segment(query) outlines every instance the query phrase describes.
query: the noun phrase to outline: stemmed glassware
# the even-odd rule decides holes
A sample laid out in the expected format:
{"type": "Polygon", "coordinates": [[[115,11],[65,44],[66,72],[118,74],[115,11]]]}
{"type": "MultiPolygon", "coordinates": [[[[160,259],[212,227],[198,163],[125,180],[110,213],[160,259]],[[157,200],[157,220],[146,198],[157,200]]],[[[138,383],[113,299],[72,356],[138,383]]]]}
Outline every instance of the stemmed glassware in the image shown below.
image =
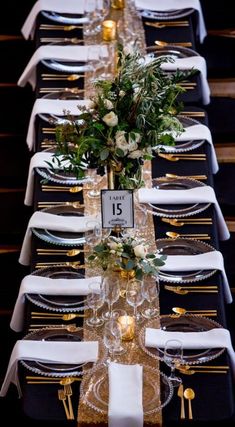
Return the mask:
{"type": "Polygon", "coordinates": [[[102,285],[104,292],[104,298],[108,305],[108,311],[104,313],[102,317],[106,320],[108,320],[112,318],[113,314],[113,304],[119,299],[120,293],[120,287],[119,278],[118,278],[110,272],[107,272],[104,276],[102,283],[102,285]]]}
{"type": "Polygon", "coordinates": [[[158,277],[153,278],[152,279],[143,281],[142,290],[144,298],[149,302],[149,307],[142,312],[142,314],[145,318],[150,319],[154,318],[158,316],[159,316],[159,310],[156,306],[156,304],[154,307],[154,302],[156,303],[158,300],[160,287],[158,277]]]}
{"type": "Polygon", "coordinates": [[[112,319],[105,323],[104,329],[104,333],[103,338],[105,346],[108,348],[110,356],[110,360],[108,362],[114,361],[115,350],[119,348],[120,347],[121,339],[121,328],[119,323],[114,319],[112,319]]]}
{"type": "Polygon", "coordinates": [[[84,35],[89,36],[94,36],[96,33],[97,35],[97,30],[94,25],[95,21],[96,23],[97,7],[97,1],[95,0],[86,0],[84,6],[84,14],[87,19],[87,23],[84,26],[84,35]]]}
{"type": "Polygon", "coordinates": [[[143,303],[144,299],[142,288],[143,282],[140,280],[136,280],[138,279],[134,278],[130,280],[129,280],[127,284],[126,293],[126,299],[129,305],[131,305],[134,309],[134,317],[136,322],[140,322],[142,320],[141,316],[137,311],[137,307],[141,305],[143,303]]]}
{"type": "Polygon", "coordinates": [[[171,373],[169,377],[170,380],[173,386],[173,387],[177,387],[182,383],[182,379],[179,377],[175,375],[175,370],[177,366],[182,364],[183,362],[183,345],[181,341],[179,340],[174,339],[170,339],[165,342],[163,359],[166,364],[171,368],[171,373]]]}
{"type": "Polygon", "coordinates": [[[87,170],[87,175],[91,178],[91,182],[92,188],[88,191],[87,195],[91,198],[95,198],[100,197],[100,191],[98,187],[99,184],[102,179],[102,177],[98,174],[96,169],[95,168],[93,169],[91,168],[87,170]]]}
{"type": "Polygon", "coordinates": [[[104,321],[103,319],[97,316],[97,310],[102,307],[102,306],[104,302],[104,294],[103,289],[100,282],[96,281],[89,284],[89,291],[87,297],[87,303],[88,307],[92,309],[93,313],[92,317],[86,320],[86,324],[89,326],[96,327],[103,325],[104,321]]]}

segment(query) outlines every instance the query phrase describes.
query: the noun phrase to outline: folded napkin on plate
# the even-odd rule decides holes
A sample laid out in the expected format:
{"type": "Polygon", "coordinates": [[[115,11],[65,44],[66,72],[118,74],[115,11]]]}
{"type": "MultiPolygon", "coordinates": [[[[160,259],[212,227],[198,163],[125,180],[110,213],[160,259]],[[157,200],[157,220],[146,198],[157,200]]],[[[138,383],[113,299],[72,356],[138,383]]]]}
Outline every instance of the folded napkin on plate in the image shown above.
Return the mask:
{"type": "Polygon", "coordinates": [[[46,99],[40,98],[35,101],[31,114],[28,129],[26,140],[28,146],[30,150],[34,149],[35,143],[35,119],[38,114],[53,114],[57,116],[66,116],[69,110],[71,115],[77,116],[82,113],[79,109],[79,107],[87,106],[88,108],[90,100],[66,100],[50,99],[46,99]]]}
{"type": "Polygon", "coordinates": [[[29,221],[23,242],[20,255],[19,262],[24,265],[29,265],[30,261],[31,249],[31,241],[32,233],[31,228],[36,228],[52,230],[56,231],[79,232],[84,232],[88,230],[87,223],[88,221],[97,220],[97,218],[93,216],[68,216],[56,215],[49,213],[38,211],[34,212],[29,221]]]}
{"type": "Polygon", "coordinates": [[[88,278],[76,279],[53,279],[46,277],[32,275],[28,275],[23,278],[21,283],[18,295],[10,323],[10,327],[17,332],[21,331],[23,329],[24,319],[24,314],[25,294],[29,294],[58,295],[87,295],[89,291],[89,284],[96,282],[101,282],[101,277],[97,276],[88,278]]]}
{"type": "Polygon", "coordinates": [[[194,271],[200,269],[212,270],[213,269],[220,270],[223,278],[224,291],[225,297],[227,303],[232,303],[232,298],[231,291],[229,285],[224,266],[224,260],[221,252],[217,251],[211,251],[206,253],[194,255],[168,255],[164,266],[160,267],[160,271],[194,271]]]}
{"type": "MultiPolygon", "coordinates": [[[[34,183],[34,169],[38,167],[41,168],[50,168],[50,167],[47,162],[51,163],[53,158],[53,153],[43,152],[36,152],[32,157],[30,161],[26,191],[25,195],[24,204],[29,206],[32,205],[33,201],[34,183]]],[[[62,161],[61,159],[63,167],[64,166],[68,166],[70,162],[66,161],[62,161]]]]}
{"type": "Polygon", "coordinates": [[[73,46],[69,45],[65,46],[49,45],[44,45],[46,46],[41,46],[36,50],[31,58],[22,74],[17,83],[20,86],[25,86],[28,81],[31,85],[33,89],[35,89],[36,83],[36,67],[39,62],[44,59],[52,59],[60,61],[69,62],[86,62],[88,57],[88,46],[73,46]]]}
{"type": "Polygon", "coordinates": [[[183,190],[176,190],[152,189],[142,188],[138,190],[138,197],[140,203],[165,204],[181,204],[204,203],[213,203],[215,208],[217,217],[218,225],[219,236],[221,240],[229,239],[230,235],[225,221],[219,205],[213,188],[207,185],[183,190]]]}
{"type": "Polygon", "coordinates": [[[165,11],[186,9],[187,8],[192,8],[198,11],[198,20],[197,33],[199,37],[201,44],[207,34],[207,33],[202,10],[201,5],[199,0],[165,0],[161,2],[154,0],[135,0],[135,3],[138,9],[150,10],[163,12],[165,11]]]}
{"type": "Polygon", "coordinates": [[[125,365],[111,362],[108,367],[109,383],[109,396],[108,419],[108,427],[143,427],[143,407],[142,403],[143,373],[143,367],[140,365],[125,365]]]}
{"type": "MultiPolygon", "coordinates": [[[[197,124],[188,127],[184,129],[184,132],[179,135],[174,135],[174,132],[171,133],[174,137],[176,141],[180,142],[192,140],[205,140],[209,143],[211,147],[211,151],[212,169],[213,173],[217,173],[219,169],[217,158],[214,146],[212,140],[211,132],[210,131],[208,127],[202,124],[197,124]]],[[[174,147],[170,146],[163,146],[165,152],[171,152],[174,147]]],[[[156,147],[156,148],[160,147],[160,145],[156,147]]]]}
{"type": "Polygon", "coordinates": [[[84,11],[84,4],[85,0],[68,0],[70,1],[62,0],[38,0],[33,6],[25,21],[21,30],[23,35],[27,40],[29,37],[33,38],[34,36],[37,16],[42,10],[55,12],[59,13],[78,14],[82,14],[84,11]]]}
{"type": "Polygon", "coordinates": [[[18,360],[29,360],[52,363],[73,364],[78,364],[86,362],[96,362],[98,357],[98,341],[70,342],[56,342],[29,340],[18,340],[15,345],[12,351],[5,378],[0,391],[0,396],[5,396],[11,383],[15,384],[18,390],[19,396],[21,396],[21,390],[18,375],[18,360]]]}
{"type": "Polygon", "coordinates": [[[164,348],[166,341],[170,339],[177,339],[181,341],[184,349],[197,349],[220,348],[226,348],[230,357],[232,371],[235,376],[235,353],[232,345],[230,333],[227,329],[219,328],[215,328],[208,331],[198,332],[177,332],[165,331],[161,329],[146,328],[145,339],[145,347],[155,347],[164,348]]]}

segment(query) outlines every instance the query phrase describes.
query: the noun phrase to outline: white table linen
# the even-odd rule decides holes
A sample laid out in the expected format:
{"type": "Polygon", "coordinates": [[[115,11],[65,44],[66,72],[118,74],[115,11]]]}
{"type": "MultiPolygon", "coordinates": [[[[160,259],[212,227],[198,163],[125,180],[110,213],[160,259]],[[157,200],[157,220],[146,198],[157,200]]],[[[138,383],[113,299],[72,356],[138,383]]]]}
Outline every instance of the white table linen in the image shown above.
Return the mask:
{"type": "Polygon", "coordinates": [[[142,403],[143,383],[143,367],[137,364],[133,365],[127,365],[111,362],[108,367],[109,383],[109,396],[108,419],[108,427],[143,427],[143,407],[142,403]]]}
{"type": "Polygon", "coordinates": [[[36,19],[38,15],[41,11],[50,11],[59,13],[78,14],[82,14],[84,11],[84,6],[85,0],[68,0],[70,1],[64,0],[38,0],[33,6],[26,19],[21,29],[23,35],[26,39],[35,37],[34,36],[36,23],[36,19]]]}
{"type": "Polygon", "coordinates": [[[89,100],[68,100],[48,99],[38,98],[34,103],[30,118],[27,134],[26,141],[30,151],[35,148],[35,122],[37,114],[53,114],[57,116],[67,116],[68,112],[72,115],[77,116],[82,113],[80,109],[79,111],[79,107],[84,107],[84,106],[88,107],[90,102],[89,100]]]}
{"type": "Polygon", "coordinates": [[[32,275],[28,275],[23,278],[21,283],[17,299],[14,308],[10,324],[11,329],[19,333],[23,329],[24,321],[25,294],[31,294],[56,295],[81,295],[79,296],[87,295],[89,291],[89,284],[96,282],[101,283],[101,276],[96,276],[88,278],[74,279],[53,279],[46,277],[32,275]]]}
{"type": "Polygon", "coordinates": [[[80,216],[82,217],[56,215],[49,213],[38,211],[34,212],[29,221],[23,242],[19,259],[19,262],[24,265],[29,265],[31,257],[31,242],[32,232],[31,228],[36,228],[52,230],[57,231],[80,232],[84,232],[88,230],[87,225],[87,221],[97,220],[97,217],[93,216],[80,216]]]}
{"type": "Polygon", "coordinates": [[[161,2],[154,0],[135,0],[135,3],[138,9],[144,9],[156,11],[161,11],[161,12],[173,10],[179,10],[188,8],[192,8],[198,11],[198,18],[197,33],[199,37],[201,43],[202,43],[207,34],[204,18],[200,2],[199,0],[165,0],[161,2]]]}
{"type": "Polygon", "coordinates": [[[197,187],[189,189],[179,190],[168,190],[151,188],[151,189],[146,188],[142,188],[138,190],[138,197],[140,203],[167,204],[178,204],[207,203],[213,203],[215,208],[218,224],[218,229],[220,240],[226,240],[230,238],[230,234],[219,205],[213,188],[205,185],[206,186],[197,187]]]}
{"type": "Polygon", "coordinates": [[[98,341],[74,342],[56,342],[29,340],[18,340],[15,345],[12,351],[7,370],[0,392],[0,396],[5,396],[11,383],[16,384],[20,398],[22,394],[18,376],[18,360],[36,360],[41,362],[69,364],[78,364],[86,362],[96,362],[98,357],[98,341]]]}
{"type": "Polygon", "coordinates": [[[223,281],[223,287],[224,291],[225,299],[227,303],[231,303],[233,299],[232,298],[231,292],[227,277],[225,271],[224,265],[224,261],[222,253],[218,251],[211,251],[203,254],[191,255],[168,255],[164,266],[160,267],[160,271],[195,271],[199,269],[206,270],[214,270],[212,269],[220,270],[222,275],[223,281]]]}
{"type": "Polygon", "coordinates": [[[17,83],[20,86],[25,86],[28,81],[31,85],[33,89],[35,89],[36,83],[36,67],[39,62],[44,59],[52,59],[60,61],[69,62],[76,62],[80,61],[82,62],[86,62],[88,58],[88,46],[66,45],[68,46],[47,45],[41,46],[35,51],[19,79],[17,83]]]}
{"type": "MultiPolygon", "coordinates": [[[[212,139],[212,137],[211,133],[209,129],[206,125],[200,124],[195,124],[184,129],[184,133],[183,131],[180,135],[175,135],[175,133],[173,132],[168,132],[166,133],[171,133],[175,139],[176,142],[182,142],[190,140],[205,140],[209,143],[211,148],[211,152],[212,170],[214,174],[218,172],[219,168],[219,167],[215,150],[212,139]]],[[[164,146],[163,147],[165,152],[171,152],[172,147],[164,146]]],[[[157,149],[160,146],[156,146],[157,149]]]]}
{"type": "Polygon", "coordinates": [[[161,329],[146,328],[145,339],[145,343],[146,347],[155,347],[164,348],[165,342],[170,339],[177,339],[181,341],[184,349],[197,349],[220,348],[226,348],[230,357],[231,367],[233,371],[233,375],[235,376],[235,353],[232,345],[230,333],[227,329],[221,328],[215,328],[208,331],[198,332],[177,332],[165,331],[161,329]]]}

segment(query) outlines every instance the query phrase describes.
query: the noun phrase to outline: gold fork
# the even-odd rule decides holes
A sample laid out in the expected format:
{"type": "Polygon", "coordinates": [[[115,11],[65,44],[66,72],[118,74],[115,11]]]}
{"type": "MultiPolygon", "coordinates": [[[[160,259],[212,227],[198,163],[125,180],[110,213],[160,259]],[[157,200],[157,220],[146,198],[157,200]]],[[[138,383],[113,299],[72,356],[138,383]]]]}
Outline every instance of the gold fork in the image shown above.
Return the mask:
{"type": "Polygon", "coordinates": [[[74,420],[75,416],[74,418],[74,413],[71,399],[72,393],[73,395],[71,384],[67,383],[66,384],[65,382],[64,387],[65,396],[67,396],[69,407],[70,419],[74,420]]]}
{"type": "Polygon", "coordinates": [[[63,389],[59,389],[58,392],[58,397],[60,401],[62,401],[64,408],[66,416],[66,417],[69,421],[71,419],[70,416],[68,408],[66,402],[66,398],[65,393],[63,389]]]}

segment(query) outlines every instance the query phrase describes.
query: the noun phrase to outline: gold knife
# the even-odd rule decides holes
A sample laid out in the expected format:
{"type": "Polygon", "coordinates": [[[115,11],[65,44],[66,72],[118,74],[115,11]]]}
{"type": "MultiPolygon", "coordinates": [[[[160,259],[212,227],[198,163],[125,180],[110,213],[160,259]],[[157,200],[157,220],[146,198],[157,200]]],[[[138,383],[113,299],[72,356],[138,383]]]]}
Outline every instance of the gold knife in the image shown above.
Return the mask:
{"type": "Polygon", "coordinates": [[[177,394],[179,398],[180,396],[181,402],[180,419],[185,419],[185,413],[184,396],[184,391],[183,384],[181,383],[178,389],[178,390],[177,394]]]}

